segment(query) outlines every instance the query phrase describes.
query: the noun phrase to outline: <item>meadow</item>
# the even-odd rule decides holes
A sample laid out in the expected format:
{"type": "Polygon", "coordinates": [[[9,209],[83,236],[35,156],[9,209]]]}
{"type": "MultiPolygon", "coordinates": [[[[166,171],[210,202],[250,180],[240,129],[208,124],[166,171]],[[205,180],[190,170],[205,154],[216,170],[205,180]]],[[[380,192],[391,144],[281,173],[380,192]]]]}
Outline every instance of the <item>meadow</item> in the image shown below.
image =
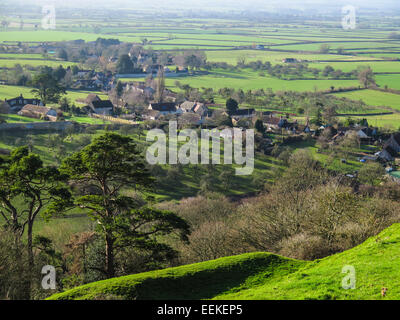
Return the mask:
{"type": "MultiPolygon", "coordinates": [[[[177,90],[174,82],[178,81],[182,84],[187,84],[194,88],[212,88],[216,90],[226,87],[235,89],[250,90],[265,89],[270,88],[274,91],[296,91],[300,92],[307,91],[320,91],[329,89],[333,86],[339,88],[358,86],[359,84],[358,80],[343,80],[315,79],[305,80],[285,80],[272,77],[267,74],[262,75],[258,72],[248,69],[244,69],[237,71],[232,71],[220,69],[216,69],[205,75],[193,75],[170,78],[166,78],[166,85],[172,90],[177,90]]],[[[144,81],[144,78],[121,78],[121,82],[138,81],[144,81]]]]}
{"type": "Polygon", "coordinates": [[[53,68],[57,68],[61,65],[65,68],[70,67],[74,65],[78,65],[77,63],[65,61],[50,60],[40,59],[17,59],[19,58],[11,59],[6,59],[0,58],[0,68],[12,68],[17,64],[21,65],[22,67],[27,66],[37,67],[40,66],[48,66],[53,68]]]}
{"type": "MultiPolygon", "coordinates": [[[[21,86],[0,85],[0,99],[11,99],[16,97],[21,94],[25,97],[33,97],[31,92],[32,88],[21,86]]],[[[65,96],[69,99],[74,103],[78,104],[77,99],[84,99],[90,94],[96,94],[102,99],[108,99],[107,95],[101,92],[94,91],[80,90],[67,90],[67,94],[65,96]]]]}
{"type": "Polygon", "coordinates": [[[340,97],[344,97],[353,100],[362,100],[367,104],[373,106],[384,107],[388,107],[398,111],[400,111],[400,95],[391,93],[374,90],[363,90],[359,91],[355,91],[340,93],[335,94],[335,96],[340,97]]]}

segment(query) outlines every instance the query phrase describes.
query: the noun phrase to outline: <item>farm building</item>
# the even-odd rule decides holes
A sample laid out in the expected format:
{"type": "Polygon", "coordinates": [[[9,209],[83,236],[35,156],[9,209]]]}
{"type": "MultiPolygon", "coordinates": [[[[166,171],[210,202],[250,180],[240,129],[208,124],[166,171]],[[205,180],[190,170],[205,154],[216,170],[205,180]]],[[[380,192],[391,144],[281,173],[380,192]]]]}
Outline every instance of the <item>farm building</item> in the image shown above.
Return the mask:
{"type": "Polygon", "coordinates": [[[172,114],[176,114],[177,112],[176,104],[174,103],[150,103],[148,109],[149,110],[154,110],[160,112],[161,115],[172,114]]]}
{"type": "Polygon", "coordinates": [[[98,114],[104,115],[108,115],[112,114],[114,107],[111,101],[109,100],[93,100],[88,106],[92,109],[93,113],[98,114]]]}

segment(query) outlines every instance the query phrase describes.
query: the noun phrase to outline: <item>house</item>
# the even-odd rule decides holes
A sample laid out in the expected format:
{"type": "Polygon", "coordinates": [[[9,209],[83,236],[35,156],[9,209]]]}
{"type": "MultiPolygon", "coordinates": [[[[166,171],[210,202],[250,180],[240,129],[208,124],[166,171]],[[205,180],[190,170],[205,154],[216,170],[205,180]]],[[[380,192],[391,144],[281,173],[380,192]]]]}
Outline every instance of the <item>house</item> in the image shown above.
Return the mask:
{"type": "Polygon", "coordinates": [[[147,60],[151,59],[151,56],[146,54],[139,54],[138,58],[137,59],[137,63],[140,64],[144,64],[147,60]]]}
{"type": "Polygon", "coordinates": [[[271,115],[263,120],[264,124],[267,128],[267,130],[289,128],[291,127],[291,125],[287,120],[287,119],[282,116],[278,117],[280,118],[275,117],[274,118],[272,114],[271,115]]]}
{"type": "Polygon", "coordinates": [[[201,116],[201,117],[205,117],[208,116],[208,107],[207,107],[202,103],[197,102],[185,101],[179,106],[178,110],[179,110],[183,113],[189,113],[187,112],[194,113],[195,113],[201,116]]]}
{"type": "Polygon", "coordinates": [[[210,111],[206,105],[197,103],[196,107],[195,105],[194,112],[202,117],[208,117],[210,115],[210,111]]]}
{"type": "Polygon", "coordinates": [[[187,67],[178,66],[177,73],[188,73],[188,71],[189,71],[187,67]]]}
{"type": "Polygon", "coordinates": [[[194,112],[194,108],[196,107],[197,103],[197,102],[186,101],[179,105],[179,109],[181,109],[182,113],[193,112],[194,112]]]}
{"type": "Polygon", "coordinates": [[[44,106],[44,105],[40,99],[33,98],[31,99],[24,98],[22,94],[20,96],[12,99],[5,99],[5,102],[10,106],[11,110],[11,112],[17,112],[21,110],[22,108],[23,107],[28,104],[33,105],[35,105],[44,106]]]}
{"type": "Polygon", "coordinates": [[[377,156],[381,159],[384,160],[389,161],[393,161],[396,156],[397,158],[397,151],[393,149],[390,145],[386,144],[385,145],[383,149],[383,150],[375,154],[377,156]]]}
{"type": "Polygon", "coordinates": [[[267,130],[277,129],[279,128],[278,125],[280,121],[280,118],[274,117],[271,113],[270,116],[264,118],[263,123],[267,128],[267,130]]]}
{"type": "Polygon", "coordinates": [[[361,142],[371,143],[377,135],[377,130],[372,128],[366,127],[365,128],[359,129],[357,132],[357,136],[360,138],[361,142]]]}
{"type": "Polygon", "coordinates": [[[143,82],[138,82],[140,83],[132,83],[126,84],[125,89],[125,91],[129,91],[138,92],[143,94],[147,97],[153,97],[154,93],[155,95],[155,91],[152,87],[148,86],[143,82]]]}
{"type": "MultiPolygon", "coordinates": [[[[172,114],[176,114],[177,112],[176,104],[174,103],[150,103],[148,109],[149,110],[154,110],[160,112],[161,115],[172,114]]],[[[181,113],[180,111],[179,113],[181,113]]]]}
{"type": "Polygon", "coordinates": [[[88,74],[92,72],[91,70],[79,70],[76,75],[77,75],[77,77],[81,78],[86,76],[88,74]]]}
{"type": "Polygon", "coordinates": [[[53,109],[43,106],[34,105],[30,104],[26,104],[17,114],[28,117],[41,119],[45,120],[56,121],[57,119],[57,111],[53,109]]]}
{"type": "Polygon", "coordinates": [[[235,112],[231,114],[231,117],[235,119],[236,120],[246,118],[252,118],[255,114],[255,109],[251,108],[249,109],[239,109],[235,111],[235,112]]]}
{"type": "Polygon", "coordinates": [[[284,63],[297,63],[298,61],[297,59],[293,58],[286,58],[281,61],[284,63]]]}
{"type": "Polygon", "coordinates": [[[111,115],[113,111],[114,107],[114,106],[110,100],[95,100],[88,104],[88,105],[95,114],[106,115],[111,115]]]}
{"type": "Polygon", "coordinates": [[[88,79],[80,79],[76,81],[75,80],[74,87],[76,87],[82,89],[96,89],[100,88],[102,83],[100,81],[91,79],[87,80],[88,79]]]}
{"type": "Polygon", "coordinates": [[[164,70],[164,67],[163,66],[158,64],[156,64],[152,65],[146,66],[143,68],[144,72],[149,73],[156,74],[160,69],[164,70]]]}
{"type": "Polygon", "coordinates": [[[151,120],[158,120],[162,114],[158,111],[154,110],[150,110],[148,109],[144,111],[141,116],[144,118],[142,119],[151,120]]]}
{"type": "Polygon", "coordinates": [[[392,134],[390,138],[386,141],[385,145],[389,146],[394,150],[397,152],[400,152],[400,133],[395,133],[397,134],[392,134]]]}

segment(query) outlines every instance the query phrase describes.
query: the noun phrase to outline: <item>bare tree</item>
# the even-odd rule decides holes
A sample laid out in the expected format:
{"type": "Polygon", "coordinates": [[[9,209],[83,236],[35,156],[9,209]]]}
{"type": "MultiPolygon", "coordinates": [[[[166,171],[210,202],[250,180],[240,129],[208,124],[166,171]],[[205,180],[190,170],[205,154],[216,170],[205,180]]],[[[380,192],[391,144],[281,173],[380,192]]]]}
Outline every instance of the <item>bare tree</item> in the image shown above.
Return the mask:
{"type": "Polygon", "coordinates": [[[164,69],[160,67],[158,71],[157,77],[156,79],[155,98],[156,102],[160,103],[164,100],[163,99],[165,88],[165,78],[164,69]]]}

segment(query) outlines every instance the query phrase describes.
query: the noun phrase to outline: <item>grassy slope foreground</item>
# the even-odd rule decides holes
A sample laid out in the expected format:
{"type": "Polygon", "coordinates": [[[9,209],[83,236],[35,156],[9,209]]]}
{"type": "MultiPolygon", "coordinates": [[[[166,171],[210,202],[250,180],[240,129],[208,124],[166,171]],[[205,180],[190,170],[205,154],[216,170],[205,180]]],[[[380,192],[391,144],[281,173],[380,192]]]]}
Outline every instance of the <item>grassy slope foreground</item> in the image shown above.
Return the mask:
{"type": "Polygon", "coordinates": [[[287,299],[400,299],[400,224],[395,224],[375,237],[370,238],[364,243],[350,250],[321,259],[309,262],[290,259],[267,253],[252,253],[189,265],[116,278],[88,284],[53,296],[48,299],[101,299],[106,298],[131,299],[287,299]],[[342,281],[347,274],[342,273],[342,268],[348,265],[354,266],[356,273],[356,288],[346,290],[342,288],[342,281]],[[381,287],[385,287],[389,290],[384,298],[381,294],[381,287]]]}

